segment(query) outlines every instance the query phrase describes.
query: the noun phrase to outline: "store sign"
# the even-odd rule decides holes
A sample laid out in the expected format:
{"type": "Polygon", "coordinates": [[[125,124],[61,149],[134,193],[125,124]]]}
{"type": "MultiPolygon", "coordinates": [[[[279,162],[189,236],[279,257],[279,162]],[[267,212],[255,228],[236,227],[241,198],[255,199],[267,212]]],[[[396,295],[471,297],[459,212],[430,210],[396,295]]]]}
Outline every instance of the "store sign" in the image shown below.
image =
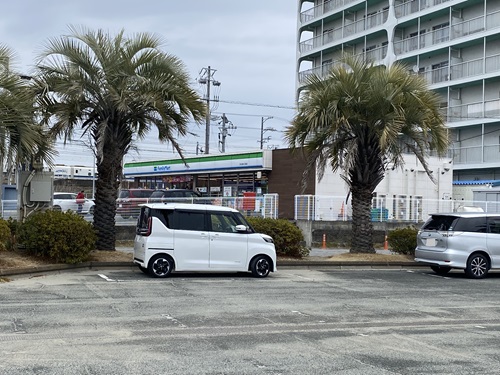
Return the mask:
{"type": "Polygon", "coordinates": [[[241,153],[232,155],[228,154],[222,155],[187,158],[184,161],[176,159],[151,162],[142,162],[126,163],[124,167],[124,172],[125,176],[136,177],[140,176],[153,175],[184,173],[189,172],[190,174],[207,172],[209,173],[231,171],[240,171],[252,169],[271,169],[272,164],[271,151],[259,151],[261,152],[241,153]]]}
{"type": "Polygon", "coordinates": [[[153,168],[154,172],[166,172],[170,171],[171,167],[168,165],[165,165],[161,166],[154,166],[153,168]]]}

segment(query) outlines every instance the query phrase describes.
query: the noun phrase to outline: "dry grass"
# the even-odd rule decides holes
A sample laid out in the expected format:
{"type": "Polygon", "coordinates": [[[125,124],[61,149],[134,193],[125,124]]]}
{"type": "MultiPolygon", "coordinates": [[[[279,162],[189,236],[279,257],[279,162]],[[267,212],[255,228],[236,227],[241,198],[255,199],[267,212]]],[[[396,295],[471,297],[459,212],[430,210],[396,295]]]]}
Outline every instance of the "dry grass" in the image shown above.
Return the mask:
{"type": "MultiPolygon", "coordinates": [[[[320,261],[343,262],[401,262],[414,261],[412,256],[393,254],[358,254],[344,253],[328,257],[309,257],[305,259],[288,258],[280,257],[279,260],[299,260],[320,261]]],[[[53,262],[46,260],[26,255],[19,252],[5,252],[0,252],[0,269],[28,268],[53,264],[53,262]]],[[[118,251],[101,251],[95,250],[90,253],[89,261],[98,262],[132,262],[133,255],[129,252],[118,251]]],[[[127,243],[117,243],[117,246],[131,246],[127,243]]]]}
{"type": "MultiPolygon", "coordinates": [[[[54,264],[54,262],[17,252],[0,252],[0,269],[28,268],[54,264]]],[[[132,254],[120,251],[99,251],[95,250],[90,253],[89,261],[100,262],[132,262],[132,254]]]]}

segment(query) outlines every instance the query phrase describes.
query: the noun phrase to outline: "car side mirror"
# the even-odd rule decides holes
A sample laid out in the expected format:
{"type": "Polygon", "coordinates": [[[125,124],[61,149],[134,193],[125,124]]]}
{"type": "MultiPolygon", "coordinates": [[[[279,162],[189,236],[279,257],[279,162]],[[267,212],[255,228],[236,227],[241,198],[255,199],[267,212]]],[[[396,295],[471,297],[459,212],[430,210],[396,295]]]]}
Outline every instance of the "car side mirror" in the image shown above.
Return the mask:
{"type": "Polygon", "coordinates": [[[244,225],[236,225],[235,230],[236,228],[236,232],[244,233],[247,232],[247,227],[244,225]]]}

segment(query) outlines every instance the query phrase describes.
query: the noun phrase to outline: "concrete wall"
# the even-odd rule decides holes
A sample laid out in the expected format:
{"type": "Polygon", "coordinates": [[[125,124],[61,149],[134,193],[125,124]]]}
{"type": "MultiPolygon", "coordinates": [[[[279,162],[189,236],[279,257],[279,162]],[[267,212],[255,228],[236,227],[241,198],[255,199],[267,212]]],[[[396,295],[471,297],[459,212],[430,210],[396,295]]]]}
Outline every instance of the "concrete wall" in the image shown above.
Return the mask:
{"type": "MultiPolygon", "coordinates": [[[[325,233],[328,246],[343,247],[348,248],[351,242],[352,222],[348,221],[315,221],[297,220],[296,224],[301,230],[304,236],[306,247],[321,247],[323,236],[325,233]]],[[[410,226],[420,228],[423,223],[387,222],[373,222],[373,241],[375,245],[383,245],[385,240],[385,236],[388,232],[397,228],[404,228],[410,226]]]]}

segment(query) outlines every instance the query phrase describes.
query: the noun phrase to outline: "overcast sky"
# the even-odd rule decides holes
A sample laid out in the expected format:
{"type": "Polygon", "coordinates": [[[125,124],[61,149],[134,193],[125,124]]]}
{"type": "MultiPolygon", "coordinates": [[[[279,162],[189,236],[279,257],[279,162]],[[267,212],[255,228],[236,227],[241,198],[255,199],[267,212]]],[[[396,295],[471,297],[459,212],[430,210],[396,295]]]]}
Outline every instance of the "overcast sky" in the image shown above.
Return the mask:
{"type": "MultiPolygon", "coordinates": [[[[77,2],[57,0],[19,0],[2,3],[0,30],[0,43],[11,47],[18,56],[16,68],[29,74],[32,70],[35,59],[48,39],[68,34],[68,25],[83,26],[92,29],[103,29],[114,34],[123,28],[128,36],[138,32],[150,32],[161,36],[165,42],[163,48],[183,61],[195,87],[203,95],[207,85],[199,85],[197,81],[201,69],[209,66],[216,71],[214,78],[222,84],[217,92],[220,101],[213,109],[213,115],[225,114],[235,127],[226,139],[226,152],[238,152],[259,149],[261,117],[274,117],[265,122],[265,127],[278,130],[265,132],[265,137],[270,136],[270,141],[263,146],[275,145],[281,148],[286,146],[282,138],[282,132],[294,115],[295,88],[296,28],[296,1],[284,0],[256,0],[250,1],[220,0],[186,0],[182,1],[162,0],[123,1],[91,0],[77,2]],[[247,104],[233,104],[227,102],[238,102],[247,104]]],[[[154,142],[154,136],[139,145],[139,154],[133,151],[126,161],[177,158],[170,146],[154,142]]],[[[89,165],[93,163],[90,152],[80,145],[65,149],[59,148],[60,155],[56,159],[57,163],[72,165],[89,165]]],[[[203,148],[205,141],[205,124],[191,128],[200,136],[180,139],[187,157],[195,154],[197,141],[203,148]]],[[[212,121],[210,135],[210,154],[219,153],[218,140],[219,126],[217,121],[212,121]]]]}

